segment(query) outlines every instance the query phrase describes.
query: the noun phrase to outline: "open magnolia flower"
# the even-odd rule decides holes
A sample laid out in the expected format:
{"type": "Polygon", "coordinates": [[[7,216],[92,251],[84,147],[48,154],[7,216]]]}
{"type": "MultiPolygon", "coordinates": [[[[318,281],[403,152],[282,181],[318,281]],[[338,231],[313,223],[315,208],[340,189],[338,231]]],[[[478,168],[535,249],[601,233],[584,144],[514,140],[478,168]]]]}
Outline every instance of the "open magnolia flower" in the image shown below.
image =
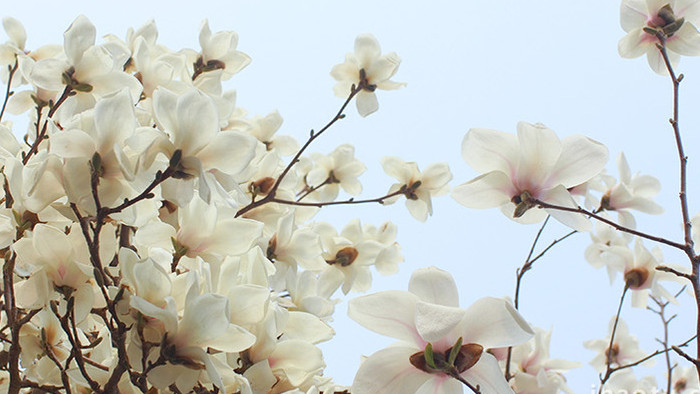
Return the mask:
{"type": "Polygon", "coordinates": [[[668,55],[671,65],[675,67],[680,59],[680,55],[687,56],[695,56],[700,55],[700,34],[695,27],[700,19],[700,3],[693,0],[623,0],[621,6],[621,26],[628,34],[619,41],[618,49],[621,56],[627,58],[635,58],[645,54],[652,69],[659,74],[667,74],[667,69],[661,53],[657,46],[661,41],[658,37],[662,37],[668,50],[668,55]]]}
{"type": "Polygon", "coordinates": [[[355,41],[355,52],[347,54],[345,62],[334,66],[330,75],[339,82],[334,87],[335,96],[346,97],[350,94],[352,86],[363,89],[357,94],[356,101],[357,109],[361,116],[365,117],[374,112],[378,109],[378,102],[374,92],[376,89],[391,90],[397,89],[405,85],[405,83],[398,83],[390,80],[398,69],[401,59],[393,52],[381,55],[381,50],[376,38],[370,34],[364,34],[357,37],[355,41]]]}
{"type": "Polygon", "coordinates": [[[580,231],[589,231],[592,225],[585,217],[579,214],[553,209],[531,209],[537,205],[530,200],[536,200],[573,209],[577,206],[568,189],[586,182],[602,170],[608,158],[608,151],[605,146],[584,136],[576,135],[560,140],[553,131],[543,125],[520,122],[517,127],[517,136],[499,131],[487,129],[470,129],[463,140],[462,155],[465,161],[482,175],[453,189],[452,195],[455,200],[465,206],[479,209],[500,207],[504,214],[521,223],[534,223],[542,221],[549,214],[567,226],[580,231]]]}
{"type": "MultiPolygon", "coordinates": [[[[449,190],[448,182],[452,179],[452,175],[447,164],[448,163],[436,163],[428,166],[422,174],[415,162],[405,162],[398,157],[382,157],[381,163],[385,172],[399,181],[391,186],[387,194],[389,194],[401,191],[406,198],[406,206],[413,217],[423,222],[427,220],[427,217],[433,213],[432,207],[431,196],[438,196],[446,194],[449,190]]],[[[390,204],[396,201],[398,197],[386,200],[386,204],[390,204]]]]}
{"type": "Polygon", "coordinates": [[[361,364],[353,383],[353,392],[364,393],[462,393],[462,383],[457,378],[464,380],[473,386],[479,386],[482,394],[498,394],[511,392],[495,357],[485,350],[492,348],[505,347],[525,342],[535,334],[515,309],[504,299],[482,298],[467,309],[459,309],[456,283],[450,274],[434,267],[415,270],[410,280],[409,291],[385,291],[357,298],[349,301],[348,315],[362,325],[376,332],[399,339],[401,342],[374,353],[361,364]]]}

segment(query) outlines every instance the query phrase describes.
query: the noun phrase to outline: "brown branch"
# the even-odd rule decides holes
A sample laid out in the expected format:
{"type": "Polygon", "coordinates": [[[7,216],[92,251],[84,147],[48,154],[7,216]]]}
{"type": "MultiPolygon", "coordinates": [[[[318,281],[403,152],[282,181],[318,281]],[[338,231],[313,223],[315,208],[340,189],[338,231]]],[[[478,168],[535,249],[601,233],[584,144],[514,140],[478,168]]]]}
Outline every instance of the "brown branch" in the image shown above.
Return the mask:
{"type": "Polygon", "coordinates": [[[318,202],[303,202],[273,198],[268,202],[273,202],[281,204],[297,206],[314,207],[320,208],[325,206],[336,205],[349,205],[354,204],[377,203],[384,204],[387,199],[400,195],[404,195],[404,191],[399,190],[381,197],[371,199],[357,200],[353,198],[346,200],[340,201],[318,202]]]}
{"type": "Polygon", "coordinates": [[[11,86],[14,75],[18,68],[18,59],[15,55],[15,62],[13,66],[8,65],[9,74],[7,84],[4,101],[1,109],[0,110],[0,121],[1,121],[5,111],[9,98],[14,92],[11,91],[11,86]]]}
{"type": "MultiPolygon", "coordinates": [[[[29,151],[25,154],[25,153],[22,154],[23,158],[23,164],[27,164],[29,160],[32,155],[38,152],[38,148],[41,142],[47,137],[48,123],[60,106],[64,103],[67,98],[73,94],[73,85],[67,85],[56,103],[50,106],[50,109],[44,122],[41,131],[37,133],[36,139],[31,146],[29,151]]],[[[37,119],[37,131],[39,122],[37,119]]]]}
{"type": "Polygon", "coordinates": [[[275,198],[276,193],[280,186],[283,180],[292,168],[299,160],[301,156],[314,140],[321,135],[339,120],[344,118],[345,116],[343,112],[354,97],[358,93],[365,87],[361,85],[358,86],[352,85],[350,93],[334,117],[318,132],[311,130],[309,138],[303,146],[299,150],[284,169],[268,193],[262,200],[254,201],[242,208],[236,213],[236,218],[253,209],[268,203],[272,202],[275,198]]]}
{"type": "Polygon", "coordinates": [[[665,244],[684,251],[686,250],[686,245],[682,244],[660,237],[655,236],[632,229],[621,225],[587,210],[579,206],[575,208],[572,207],[560,206],[548,203],[535,198],[529,197],[531,198],[527,202],[533,206],[539,206],[540,208],[551,209],[582,214],[609,225],[620,231],[626,232],[634,235],[660,243],[665,244]]]}
{"type": "Polygon", "coordinates": [[[611,366],[612,362],[614,341],[615,336],[618,325],[625,296],[629,288],[629,284],[625,284],[625,286],[621,296],[620,301],[614,322],[611,334],[609,345],[607,349],[606,362],[606,370],[605,375],[600,377],[600,385],[599,394],[601,394],[605,384],[613,373],[615,372],[611,366]]]}

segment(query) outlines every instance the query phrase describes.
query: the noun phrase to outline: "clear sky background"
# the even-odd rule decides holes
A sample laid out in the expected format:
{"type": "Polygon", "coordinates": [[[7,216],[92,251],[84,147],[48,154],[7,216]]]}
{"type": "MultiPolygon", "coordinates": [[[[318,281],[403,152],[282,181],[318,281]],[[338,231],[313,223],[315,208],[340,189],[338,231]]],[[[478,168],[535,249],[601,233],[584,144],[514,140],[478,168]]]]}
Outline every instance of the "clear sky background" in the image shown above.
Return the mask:
{"type": "MultiPolygon", "coordinates": [[[[342,100],[333,96],[330,69],[352,50],[356,35],[368,32],[375,35],[385,51],[396,51],[403,61],[394,80],[409,84],[399,91],[378,91],[379,111],[363,120],[354,108],[309,150],[327,153],[344,142],[356,145],[356,155],[367,165],[362,198],[382,196],[394,180],[384,174],[379,163],[382,156],[393,155],[418,163],[421,168],[438,161],[447,161],[454,175],[453,187],[478,175],[461,160],[460,144],[469,127],[486,127],[514,133],[517,121],[543,122],[561,137],[582,133],[607,145],[612,156],[607,170],[617,176],[615,157],[624,150],[633,171],[660,177],[663,187],[658,200],[667,210],[662,216],[636,215],[639,229],[681,241],[682,237],[678,199],[678,160],[668,120],[672,105],[670,80],[653,73],[643,58],[628,61],[617,56],[617,42],[624,34],[619,25],[619,1],[609,0],[567,1],[556,0],[386,1],[278,0],[270,1],[119,1],[5,2],[3,13],[21,20],[29,34],[27,49],[62,41],[62,34],[79,13],[85,14],[97,27],[99,36],[110,33],[124,38],[127,29],[154,19],[160,31],[159,42],[175,50],[186,47],[198,49],[199,24],[207,17],[212,31],[235,30],[240,34],[239,49],[252,57],[252,63],[226,85],[238,91],[238,106],[262,115],[278,109],[285,121],[280,132],[304,140],[311,128],[320,129],[340,107],[342,100]]],[[[463,208],[448,196],[434,199],[434,216],[425,223],[415,222],[401,202],[392,206],[353,206],[324,208],[316,219],[334,222],[339,229],[354,217],[377,226],[388,219],[400,225],[398,239],[405,257],[399,274],[388,278],[375,276],[373,290],[405,289],[413,269],[433,265],[450,271],[460,287],[460,304],[465,307],[482,296],[513,296],[516,268],[522,265],[539,225],[523,226],[510,221],[496,209],[480,211],[463,208]]],[[[588,234],[577,234],[539,261],[525,279],[521,297],[521,312],[534,326],[553,329],[551,357],[580,361],[584,365],[566,375],[576,393],[589,393],[598,375],[587,363],[595,355],[582,346],[584,340],[605,337],[609,319],[614,315],[623,285],[620,279],[611,286],[605,272],[593,269],[582,256],[590,240],[588,234]]],[[[349,386],[363,354],[368,355],[394,341],[359,327],[346,317],[346,301],[338,305],[333,325],[338,336],[323,346],[328,374],[349,386]]],[[[700,61],[684,58],[678,70],[686,74],[681,91],[681,126],[689,160],[691,215],[698,212],[700,169],[700,61]]],[[[631,309],[627,301],[622,315],[649,353],[660,347],[653,339],[663,334],[658,318],[649,311],[631,309]]],[[[671,343],[681,343],[693,335],[695,308],[687,294],[671,312],[681,315],[671,324],[671,343]]],[[[554,221],[543,235],[543,246],[569,231],[554,221]]],[[[638,368],[638,376],[655,373],[659,382],[663,381],[662,357],[654,368],[638,368]]],[[[665,248],[666,261],[687,264],[682,254],[665,248]]]]}

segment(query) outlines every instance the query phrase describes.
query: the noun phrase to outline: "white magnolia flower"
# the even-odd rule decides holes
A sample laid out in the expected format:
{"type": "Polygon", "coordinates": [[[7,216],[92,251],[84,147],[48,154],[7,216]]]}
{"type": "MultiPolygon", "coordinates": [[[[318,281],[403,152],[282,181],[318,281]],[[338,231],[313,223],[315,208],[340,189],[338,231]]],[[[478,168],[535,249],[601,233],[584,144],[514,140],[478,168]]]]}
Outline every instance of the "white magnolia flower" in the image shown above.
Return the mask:
{"type": "Polygon", "coordinates": [[[650,214],[659,214],[663,213],[663,208],[652,200],[659,193],[661,186],[660,182],[655,177],[648,175],[632,174],[628,163],[624,153],[620,153],[617,160],[619,176],[619,182],[613,177],[609,175],[603,174],[600,178],[604,184],[606,189],[600,190],[605,193],[601,199],[600,206],[601,209],[617,212],[619,217],[619,223],[627,227],[636,228],[636,222],[629,210],[635,210],[650,214]]]}
{"type": "MultiPolygon", "coordinates": [[[[626,365],[644,358],[648,353],[643,350],[639,347],[639,343],[636,337],[630,333],[626,323],[621,319],[619,319],[612,348],[610,345],[610,337],[609,335],[604,339],[589,340],[584,342],[585,347],[596,352],[596,356],[589,362],[597,371],[601,372],[605,371],[608,355],[610,358],[612,368],[613,367],[626,365]]],[[[610,322],[608,332],[612,332],[615,318],[613,317],[610,322]]],[[[641,364],[648,366],[653,365],[653,360],[641,364]]]]}
{"type": "MultiPolygon", "coordinates": [[[[168,134],[162,136],[150,152],[149,158],[144,165],[149,166],[158,152],[164,152],[171,159],[176,151],[181,151],[181,157],[177,165],[174,182],[199,177],[199,194],[205,201],[210,202],[212,189],[216,189],[215,181],[204,174],[211,170],[217,170],[230,175],[234,175],[244,170],[254,157],[256,141],[252,136],[239,132],[227,130],[221,131],[219,127],[219,116],[215,105],[210,97],[198,90],[192,88],[180,95],[160,87],[153,94],[154,113],[159,125],[168,134]]],[[[188,202],[188,198],[178,197],[178,193],[185,193],[181,188],[188,188],[191,197],[192,184],[184,182],[172,189],[165,187],[164,194],[173,194],[171,201],[188,202]]]]}
{"type": "Polygon", "coordinates": [[[405,86],[405,83],[398,83],[390,80],[398,69],[401,59],[393,52],[382,55],[379,43],[371,34],[364,34],[357,37],[355,41],[355,52],[346,54],[345,62],[332,67],[331,76],[339,82],[333,87],[337,97],[346,97],[350,94],[352,85],[363,89],[357,94],[356,101],[357,109],[361,116],[365,117],[374,112],[378,109],[378,102],[374,92],[376,89],[393,90],[405,86]]]}
{"type": "Polygon", "coordinates": [[[559,359],[550,359],[549,350],[552,331],[545,331],[535,327],[535,337],[526,343],[513,347],[511,360],[513,375],[513,389],[518,394],[557,394],[561,391],[571,394],[575,393],[566,385],[566,380],[563,373],[570,369],[580,367],[580,363],[559,359]]]}
{"type": "Polygon", "coordinates": [[[309,188],[319,188],[314,193],[316,198],[322,201],[331,201],[336,198],[341,187],[347,194],[356,195],[362,191],[362,186],[357,178],[367,169],[364,164],[354,157],[355,150],[353,146],[349,144],[344,144],[337,147],[334,151],[327,155],[315,153],[310,156],[314,161],[314,166],[306,176],[306,181],[309,188]]]}
{"type": "Polygon", "coordinates": [[[511,305],[505,300],[493,298],[481,298],[466,310],[459,308],[456,284],[450,274],[434,267],[415,270],[409,283],[409,291],[385,291],[353,299],[349,303],[348,313],[350,317],[365,327],[378,333],[399,339],[401,342],[374,353],[361,364],[353,383],[353,392],[368,393],[441,393],[452,394],[463,393],[462,384],[445,372],[451,369],[472,385],[479,385],[482,394],[499,394],[512,392],[506,381],[495,357],[485,350],[490,348],[505,347],[525,342],[534,335],[531,328],[511,305]],[[456,345],[460,346],[459,351],[452,352],[456,345]],[[435,365],[430,365],[430,355],[435,365]],[[450,361],[450,353],[456,356],[450,361]]]}
{"type": "Polygon", "coordinates": [[[608,158],[608,149],[601,144],[579,134],[560,140],[553,131],[543,125],[520,122],[517,127],[517,136],[499,131],[486,129],[472,129],[466,134],[462,146],[462,158],[482,175],[453,189],[452,196],[458,202],[468,207],[480,209],[498,207],[509,217],[521,223],[534,223],[542,221],[549,214],[567,226],[580,231],[589,231],[592,225],[583,215],[553,209],[530,209],[535,206],[527,202],[530,197],[554,205],[573,208],[577,206],[568,189],[586,182],[602,170],[608,158]]]}
{"type": "MultiPolygon", "coordinates": [[[[388,156],[382,158],[381,163],[385,172],[399,181],[399,183],[393,184],[389,189],[388,194],[401,191],[406,198],[406,206],[413,217],[423,222],[427,220],[427,217],[433,213],[432,207],[431,196],[438,196],[446,194],[449,189],[448,182],[452,179],[452,175],[447,164],[448,163],[437,163],[429,165],[422,174],[415,162],[405,162],[400,158],[388,156]]],[[[386,200],[387,205],[395,202],[399,197],[386,200]]]]}
{"type": "MultiPolygon", "coordinates": [[[[592,242],[585,250],[584,255],[587,261],[596,268],[606,267],[611,283],[618,272],[623,272],[625,264],[624,257],[629,249],[628,245],[631,239],[629,234],[618,231],[611,226],[599,221],[595,223],[595,229],[590,234],[592,242]]],[[[607,217],[605,213],[601,213],[601,217],[607,217]]]]}
{"type": "Polygon", "coordinates": [[[674,67],[679,63],[680,55],[687,56],[695,56],[700,55],[700,35],[696,27],[700,19],[700,2],[693,0],[623,0],[621,6],[621,27],[628,34],[619,41],[618,49],[621,56],[627,58],[635,58],[645,54],[652,69],[659,74],[667,74],[666,66],[660,51],[656,45],[660,43],[657,33],[665,38],[669,60],[674,67]]]}
{"type": "Polygon", "coordinates": [[[216,387],[223,388],[223,382],[211,357],[207,352],[208,348],[226,352],[238,352],[248,348],[255,342],[255,336],[239,326],[231,323],[229,316],[229,302],[226,297],[216,294],[207,293],[201,294],[196,277],[194,283],[189,289],[186,296],[184,311],[180,318],[175,301],[171,296],[165,297],[165,305],[162,309],[137,296],[131,297],[131,306],[146,316],[154,318],[163,323],[165,333],[160,352],[165,358],[166,364],[155,367],[148,374],[149,381],[158,389],[165,389],[172,384],[176,384],[181,391],[188,392],[200,378],[200,373],[206,371],[209,379],[216,387]]]}
{"type": "Polygon", "coordinates": [[[679,366],[678,368],[674,368],[672,376],[672,385],[674,394],[695,394],[700,393],[700,386],[697,369],[694,366],[684,367],[679,366]]]}

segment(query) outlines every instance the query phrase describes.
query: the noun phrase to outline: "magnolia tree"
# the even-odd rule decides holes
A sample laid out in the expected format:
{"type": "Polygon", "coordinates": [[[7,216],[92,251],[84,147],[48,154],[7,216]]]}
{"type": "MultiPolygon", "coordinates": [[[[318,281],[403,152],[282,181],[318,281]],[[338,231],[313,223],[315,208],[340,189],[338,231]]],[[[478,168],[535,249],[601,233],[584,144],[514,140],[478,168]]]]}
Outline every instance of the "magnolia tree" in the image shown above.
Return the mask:
{"type": "Polygon", "coordinates": [[[383,54],[376,39],[367,33],[357,37],[354,50],[330,71],[343,104],[327,123],[301,140],[276,134],[282,122],[281,114],[251,115],[236,105],[236,95],[222,84],[248,65],[250,57],[237,50],[237,35],[231,31],[212,32],[205,20],[199,31],[200,49],[173,50],[160,44],[153,21],[121,38],[109,35],[97,43],[95,25],[80,15],[64,33],[63,45],[25,48],[26,32],[19,21],[6,17],[2,23],[10,40],[0,47],[1,76],[7,87],[0,118],[7,112],[28,118],[27,132],[17,131],[9,121],[0,122],[0,157],[3,189],[0,228],[2,255],[0,385],[5,392],[194,393],[462,393],[569,393],[564,372],[581,364],[548,357],[551,332],[533,326],[518,311],[521,282],[536,261],[575,232],[590,232],[591,244],[582,254],[588,262],[624,279],[617,314],[611,319],[608,336],[584,344],[599,354],[590,362],[600,372],[599,393],[700,393],[697,328],[679,327],[689,338],[683,343],[670,343],[671,304],[700,300],[698,236],[688,209],[686,161],[678,117],[678,98],[682,76],[675,71],[680,55],[700,55],[700,1],[623,0],[621,22],[627,34],[618,45],[622,57],[647,56],[653,71],[669,77],[673,88],[673,112],[670,121],[680,160],[680,207],[684,237],[677,241],[637,228],[634,212],[657,214],[663,210],[653,201],[661,186],[654,176],[633,174],[623,154],[618,157],[619,180],[604,171],[610,154],[603,144],[580,135],[561,138],[543,124],[518,123],[515,133],[479,128],[469,129],[462,143],[463,160],[482,175],[452,188],[451,197],[468,208],[497,208],[517,223],[542,223],[526,262],[518,271],[514,299],[486,295],[469,306],[460,308],[457,285],[449,273],[434,267],[415,270],[405,291],[394,290],[359,296],[349,301],[348,315],[364,327],[399,341],[365,358],[350,387],[340,386],[324,373],[325,362],[318,345],[333,338],[332,320],[337,298],[371,289],[371,268],[384,275],[395,273],[403,258],[392,222],[374,226],[354,220],[341,229],[313,219],[320,208],[332,205],[390,204],[403,199],[411,216],[424,222],[432,213],[431,197],[448,194],[452,173],[444,162],[423,167],[390,155],[380,162],[386,173],[397,180],[383,196],[359,199],[338,196],[361,194],[360,175],[366,170],[348,143],[327,154],[309,153],[310,147],[354,106],[363,118],[378,110],[378,93],[405,85],[393,80],[401,60],[394,52],[383,54]],[[620,314],[626,297],[638,308],[649,308],[662,322],[665,334],[655,352],[643,352],[620,314]],[[537,243],[550,218],[571,228],[571,232],[543,248],[537,243]],[[654,377],[636,378],[634,368],[659,358],[668,372],[658,385],[654,377]],[[661,247],[681,250],[689,261],[678,266],[664,263],[661,247]]]}

